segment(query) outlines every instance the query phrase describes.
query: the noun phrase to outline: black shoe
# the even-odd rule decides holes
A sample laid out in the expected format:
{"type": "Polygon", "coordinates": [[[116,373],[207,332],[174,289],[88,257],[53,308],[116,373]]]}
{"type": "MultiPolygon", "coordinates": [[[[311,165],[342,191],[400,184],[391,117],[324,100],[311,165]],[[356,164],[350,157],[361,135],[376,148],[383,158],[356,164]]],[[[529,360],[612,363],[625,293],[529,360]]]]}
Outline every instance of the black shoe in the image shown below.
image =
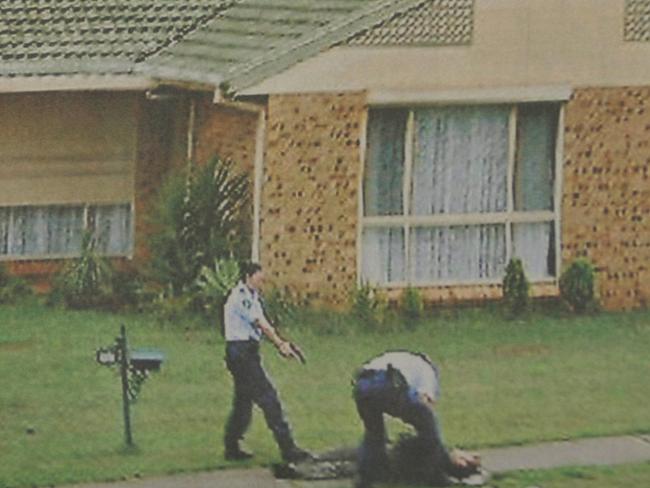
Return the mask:
{"type": "Polygon", "coordinates": [[[313,454],[306,450],[302,449],[298,447],[294,447],[282,455],[284,461],[288,463],[297,463],[306,461],[314,459],[313,454]]]}
{"type": "Polygon", "coordinates": [[[239,448],[234,449],[228,449],[225,451],[224,458],[228,461],[242,461],[250,459],[254,456],[252,453],[245,451],[239,448]]]}

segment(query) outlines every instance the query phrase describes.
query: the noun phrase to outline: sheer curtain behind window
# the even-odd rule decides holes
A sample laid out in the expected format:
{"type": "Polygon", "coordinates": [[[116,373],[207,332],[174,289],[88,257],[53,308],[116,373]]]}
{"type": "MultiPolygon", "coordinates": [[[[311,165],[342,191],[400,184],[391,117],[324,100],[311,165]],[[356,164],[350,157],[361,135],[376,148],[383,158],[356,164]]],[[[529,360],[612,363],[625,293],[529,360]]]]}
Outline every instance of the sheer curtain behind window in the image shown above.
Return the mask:
{"type": "Polygon", "coordinates": [[[502,107],[442,107],[415,111],[415,132],[411,202],[412,214],[419,215],[499,212],[506,210],[507,195],[508,139],[508,129],[509,109],[502,107]]]}
{"type": "MultiPolygon", "coordinates": [[[[501,212],[507,209],[508,125],[510,112],[507,107],[442,107],[415,111],[415,132],[411,202],[412,214],[419,215],[462,214],[501,212]]],[[[474,225],[476,226],[426,227],[414,229],[411,240],[410,267],[412,281],[419,282],[451,281],[496,278],[502,272],[506,253],[504,225],[474,225]]]]}
{"type": "Polygon", "coordinates": [[[131,251],[132,231],[130,205],[126,204],[124,205],[116,205],[92,207],[89,210],[89,224],[94,236],[96,240],[96,249],[101,253],[112,255],[119,254],[127,254],[131,251]]]}
{"type": "Polygon", "coordinates": [[[401,226],[394,228],[368,228],[364,230],[362,240],[362,276],[363,280],[373,284],[395,282],[401,282],[406,279],[405,268],[405,247],[404,230],[401,226]]]}
{"type": "Polygon", "coordinates": [[[402,215],[403,211],[403,189],[405,133],[408,112],[404,110],[386,109],[370,110],[367,143],[367,160],[364,175],[364,211],[366,216],[402,215]]]}
{"type": "MultiPolygon", "coordinates": [[[[516,211],[551,211],[554,207],[555,153],[558,115],[558,106],[546,104],[524,104],[518,107],[517,122],[517,147],[514,176],[514,205],[516,211]]],[[[513,225],[513,256],[518,257],[522,260],[526,274],[533,280],[550,278],[555,275],[555,241],[554,224],[552,220],[547,222],[517,224],[513,225]]]]}
{"type": "MultiPolygon", "coordinates": [[[[380,216],[403,215],[403,187],[405,144],[405,134],[408,115],[407,110],[379,109],[370,111],[368,129],[367,158],[364,176],[364,216],[380,216]]],[[[405,241],[403,228],[379,227],[372,227],[364,230],[362,238],[362,278],[371,283],[383,283],[405,280],[405,241]]]]}
{"type": "Polygon", "coordinates": [[[130,204],[119,204],[115,205],[101,205],[88,207],[88,223],[85,222],[85,206],[62,205],[6,207],[0,208],[0,256],[45,258],[52,257],[78,256],[81,250],[83,234],[86,228],[90,229],[97,240],[97,251],[103,254],[116,255],[129,254],[132,250],[133,237],[131,208],[130,204]]]}

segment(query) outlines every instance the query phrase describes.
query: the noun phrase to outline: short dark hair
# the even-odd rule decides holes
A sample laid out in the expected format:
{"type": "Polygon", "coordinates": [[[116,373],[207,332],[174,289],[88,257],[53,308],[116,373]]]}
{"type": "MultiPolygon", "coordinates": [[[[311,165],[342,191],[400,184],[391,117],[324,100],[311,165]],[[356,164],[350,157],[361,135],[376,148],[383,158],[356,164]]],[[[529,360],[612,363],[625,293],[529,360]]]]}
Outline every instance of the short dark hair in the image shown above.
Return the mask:
{"type": "Polygon", "coordinates": [[[240,271],[241,279],[244,281],[249,277],[262,270],[262,266],[256,262],[246,262],[241,264],[241,273],[240,271]]]}

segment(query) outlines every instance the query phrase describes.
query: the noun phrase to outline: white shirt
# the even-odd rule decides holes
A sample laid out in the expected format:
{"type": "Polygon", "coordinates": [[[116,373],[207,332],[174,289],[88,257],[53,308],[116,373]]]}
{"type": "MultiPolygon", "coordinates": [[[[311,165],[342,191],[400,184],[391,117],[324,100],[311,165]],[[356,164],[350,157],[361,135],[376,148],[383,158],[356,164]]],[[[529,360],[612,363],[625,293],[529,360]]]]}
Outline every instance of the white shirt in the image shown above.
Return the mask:
{"type": "Polygon", "coordinates": [[[224,318],[225,322],[224,327],[226,341],[243,341],[251,339],[259,341],[262,336],[262,332],[260,328],[255,325],[256,321],[264,321],[264,314],[260,300],[259,293],[251,289],[242,282],[239,282],[231,291],[224,307],[224,318]]]}
{"type": "Polygon", "coordinates": [[[363,369],[380,370],[387,370],[389,364],[403,375],[408,384],[412,394],[425,394],[437,402],[439,398],[439,384],[437,372],[432,364],[423,357],[417,354],[406,351],[394,351],[387,352],[371,360],[363,365],[363,369]]]}

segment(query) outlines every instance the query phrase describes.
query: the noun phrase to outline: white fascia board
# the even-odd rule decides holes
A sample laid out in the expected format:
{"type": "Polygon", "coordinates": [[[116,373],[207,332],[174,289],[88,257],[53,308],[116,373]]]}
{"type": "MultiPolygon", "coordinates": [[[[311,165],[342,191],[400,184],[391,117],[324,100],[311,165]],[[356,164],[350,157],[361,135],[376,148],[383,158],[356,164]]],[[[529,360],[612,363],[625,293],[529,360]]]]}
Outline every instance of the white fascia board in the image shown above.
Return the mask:
{"type": "Polygon", "coordinates": [[[487,104],[510,103],[565,101],[569,99],[573,89],[567,85],[550,85],[548,86],[530,86],[440,90],[395,90],[371,89],[368,93],[368,105],[373,106],[406,106],[440,104],[487,104]]]}
{"type": "Polygon", "coordinates": [[[39,76],[0,78],[0,93],[50,92],[55,91],[96,91],[100,90],[107,91],[141,91],[154,88],[160,83],[156,80],[148,77],[136,77],[129,75],[108,75],[104,76],[98,75],[67,75],[65,76],[39,76]]]}

